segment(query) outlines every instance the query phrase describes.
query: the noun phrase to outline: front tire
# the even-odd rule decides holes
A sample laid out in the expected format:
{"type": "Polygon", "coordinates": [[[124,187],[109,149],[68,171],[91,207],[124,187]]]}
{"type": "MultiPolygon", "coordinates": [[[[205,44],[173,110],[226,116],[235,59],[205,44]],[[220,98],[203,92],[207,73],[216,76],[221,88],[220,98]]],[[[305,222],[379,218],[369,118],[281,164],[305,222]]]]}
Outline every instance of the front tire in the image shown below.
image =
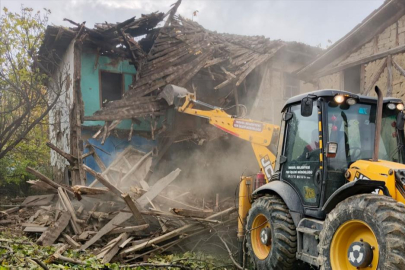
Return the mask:
{"type": "Polygon", "coordinates": [[[324,223],[324,227],[320,235],[320,242],[318,246],[321,257],[321,270],[343,270],[356,269],[353,265],[361,263],[368,265],[357,266],[357,269],[377,270],[378,269],[384,269],[397,270],[404,269],[405,261],[405,206],[386,196],[370,194],[363,194],[351,197],[338,204],[328,215],[324,223]],[[360,253],[352,248],[367,247],[367,250],[362,248],[360,253]],[[373,254],[370,256],[365,256],[366,253],[373,254]],[[367,262],[364,258],[367,257],[367,262]]]}
{"type": "Polygon", "coordinates": [[[250,257],[258,270],[288,270],[293,269],[294,263],[296,259],[297,244],[296,229],[288,209],[284,202],[279,196],[273,195],[269,195],[256,200],[249,211],[246,230],[247,234],[247,245],[250,257]]]}

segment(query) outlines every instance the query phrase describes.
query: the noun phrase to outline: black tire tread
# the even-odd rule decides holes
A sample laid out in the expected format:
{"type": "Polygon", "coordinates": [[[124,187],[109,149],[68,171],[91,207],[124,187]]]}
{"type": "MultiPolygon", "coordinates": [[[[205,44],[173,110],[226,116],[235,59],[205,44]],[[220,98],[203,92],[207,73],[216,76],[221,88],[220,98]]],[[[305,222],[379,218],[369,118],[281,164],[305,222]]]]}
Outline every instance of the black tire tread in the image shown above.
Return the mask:
{"type": "Polygon", "coordinates": [[[250,228],[245,229],[248,233],[247,246],[251,257],[258,270],[266,269],[267,270],[283,269],[288,270],[293,269],[296,260],[297,240],[296,229],[294,223],[287,207],[283,200],[278,195],[270,195],[259,198],[254,202],[246,220],[253,219],[252,213],[253,213],[252,209],[259,208],[263,208],[270,212],[272,217],[271,226],[273,227],[274,233],[273,243],[271,253],[269,257],[277,259],[266,259],[266,265],[256,263],[258,262],[254,255],[249,232],[250,228]]]}
{"type": "Polygon", "coordinates": [[[326,270],[331,269],[329,265],[324,263],[327,259],[328,246],[332,239],[334,234],[329,228],[336,217],[337,213],[346,211],[350,214],[351,209],[355,209],[364,211],[370,213],[374,218],[384,235],[384,239],[377,239],[378,242],[387,243],[385,255],[380,253],[380,261],[378,269],[382,269],[399,270],[404,269],[405,261],[405,205],[396,201],[390,197],[372,194],[363,194],[351,197],[338,204],[328,215],[324,223],[324,228],[320,234],[320,242],[318,246],[319,253],[321,257],[321,266],[320,270],[326,270]]]}

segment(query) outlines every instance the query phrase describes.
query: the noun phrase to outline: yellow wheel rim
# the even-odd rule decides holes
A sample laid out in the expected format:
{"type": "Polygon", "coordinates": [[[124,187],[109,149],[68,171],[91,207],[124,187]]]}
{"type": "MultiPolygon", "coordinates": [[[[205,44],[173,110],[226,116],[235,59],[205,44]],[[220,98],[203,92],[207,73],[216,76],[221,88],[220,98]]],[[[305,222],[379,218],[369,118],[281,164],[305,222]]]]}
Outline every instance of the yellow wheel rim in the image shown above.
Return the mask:
{"type": "Polygon", "coordinates": [[[377,269],[379,258],[379,250],[377,238],[372,230],[365,222],[358,220],[352,220],[346,222],[340,226],[334,235],[332,241],[330,249],[330,258],[331,266],[333,270],[347,270],[364,269],[373,270],[377,269]],[[350,262],[348,258],[348,252],[350,245],[354,242],[360,242],[362,241],[367,242],[373,249],[373,259],[370,267],[358,268],[354,267],[350,262]]]}
{"type": "Polygon", "coordinates": [[[265,216],[261,214],[259,214],[254,219],[252,224],[251,239],[252,246],[254,253],[258,259],[263,260],[269,255],[271,248],[271,241],[269,245],[267,245],[263,244],[261,240],[261,233],[262,229],[266,228],[270,228],[270,224],[265,216]]]}

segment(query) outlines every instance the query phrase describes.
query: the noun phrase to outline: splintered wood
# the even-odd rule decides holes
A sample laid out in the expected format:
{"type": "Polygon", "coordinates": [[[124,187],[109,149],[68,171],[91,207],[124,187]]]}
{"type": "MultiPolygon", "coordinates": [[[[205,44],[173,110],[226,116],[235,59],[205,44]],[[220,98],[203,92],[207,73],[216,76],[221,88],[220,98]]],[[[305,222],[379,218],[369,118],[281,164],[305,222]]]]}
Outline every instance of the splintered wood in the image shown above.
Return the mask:
{"type": "MultiPolygon", "coordinates": [[[[37,209],[34,215],[20,225],[27,234],[41,234],[36,243],[42,245],[53,245],[59,243],[66,243],[50,259],[77,264],[85,263],[62,255],[68,245],[74,249],[88,250],[93,253],[104,263],[117,260],[128,261],[142,259],[145,254],[168,252],[187,239],[199,237],[203,239],[205,234],[212,233],[211,227],[228,226],[230,222],[238,220],[232,214],[236,209],[228,204],[219,206],[218,197],[215,201],[215,194],[209,209],[206,202],[201,209],[202,201],[197,205],[192,191],[187,191],[171,185],[180,174],[182,170],[176,169],[160,179],[154,179],[153,185],[146,176],[151,164],[148,160],[152,158],[151,153],[142,153],[128,146],[101,174],[86,165],[81,165],[84,171],[95,177],[97,186],[91,186],[76,185],[71,188],[55,183],[50,179],[41,175],[44,180],[57,194],[33,196],[28,197],[18,206],[1,212],[0,225],[9,223],[10,214],[17,212],[22,208],[33,208],[37,209]],[[125,164],[125,173],[119,180],[110,172],[121,162],[125,164]],[[122,182],[130,187],[124,192],[121,188],[122,182]],[[218,212],[219,207],[227,210],[218,212]]],[[[35,170],[29,168],[36,176],[41,176],[35,170]]],[[[193,250],[197,247],[193,243],[193,250]]]]}

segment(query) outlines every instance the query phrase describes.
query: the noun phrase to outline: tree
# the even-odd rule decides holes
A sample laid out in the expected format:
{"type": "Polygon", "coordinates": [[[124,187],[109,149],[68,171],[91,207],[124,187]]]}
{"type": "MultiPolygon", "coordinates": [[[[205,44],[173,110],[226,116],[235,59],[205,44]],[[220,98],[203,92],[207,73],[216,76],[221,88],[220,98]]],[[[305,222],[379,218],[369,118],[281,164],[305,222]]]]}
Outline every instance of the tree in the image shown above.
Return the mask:
{"type": "Polygon", "coordinates": [[[25,180],[28,174],[25,170],[26,165],[35,167],[46,173],[49,162],[49,149],[44,145],[48,138],[48,113],[54,107],[65,88],[70,83],[67,67],[60,67],[60,62],[52,52],[45,54],[43,51],[39,61],[39,52],[43,39],[50,11],[45,9],[42,13],[22,6],[20,13],[14,13],[5,8],[0,18],[0,180],[16,181],[25,180]]]}

